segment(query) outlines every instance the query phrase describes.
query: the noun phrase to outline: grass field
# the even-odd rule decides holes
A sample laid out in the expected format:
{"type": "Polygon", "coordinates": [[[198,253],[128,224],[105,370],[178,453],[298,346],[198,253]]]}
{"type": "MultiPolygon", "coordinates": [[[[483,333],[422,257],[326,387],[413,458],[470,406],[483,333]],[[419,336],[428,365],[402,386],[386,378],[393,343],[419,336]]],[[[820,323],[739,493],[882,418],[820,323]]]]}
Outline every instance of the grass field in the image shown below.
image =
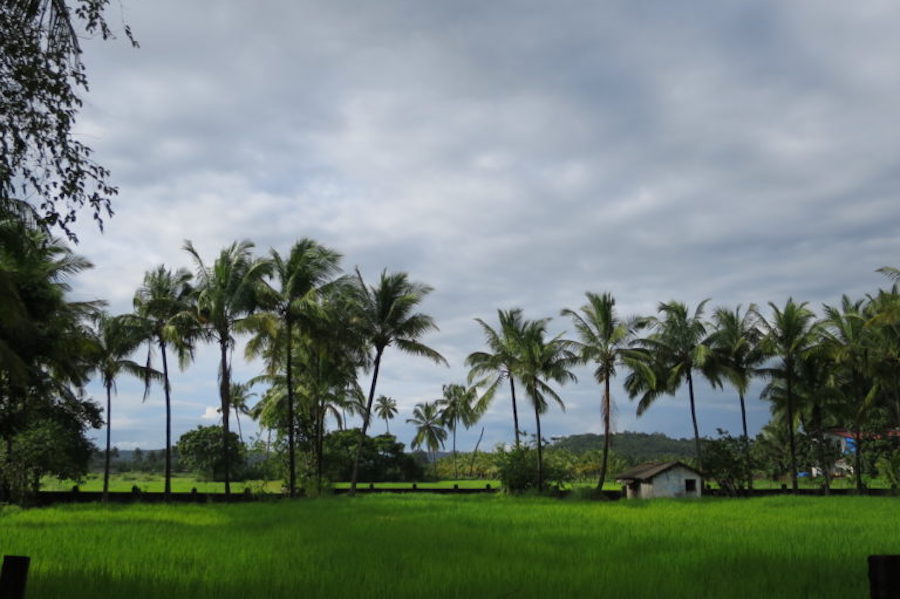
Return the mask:
{"type": "MultiPolygon", "coordinates": [[[[156,474],[134,473],[118,473],[110,476],[110,492],[130,492],[135,485],[145,492],[162,492],[164,488],[164,476],[156,474]]],[[[195,475],[179,473],[172,477],[172,492],[189,492],[194,488],[203,493],[224,493],[224,483],[198,480],[195,475]]],[[[498,480],[449,480],[443,481],[416,483],[421,488],[452,488],[455,484],[462,488],[484,488],[487,483],[494,488],[499,488],[500,484],[498,480]]],[[[255,492],[281,493],[283,481],[242,481],[232,483],[232,492],[241,492],[246,486],[255,492]]],[[[49,491],[70,491],[77,481],[61,481],[47,476],[42,482],[41,489],[49,491]]],[[[91,473],[78,485],[81,491],[102,491],[103,478],[101,474],[91,473]]],[[[386,483],[375,483],[376,488],[411,488],[412,483],[386,483]]],[[[334,483],[334,488],[349,488],[349,482],[334,483]]],[[[358,483],[367,487],[369,483],[358,483]]]]}
{"type": "MultiPolygon", "coordinates": [[[[112,474],[110,481],[110,490],[114,492],[130,492],[135,484],[145,492],[161,492],[165,489],[163,475],[132,472],[112,474]]],[[[194,474],[176,473],[172,480],[172,491],[177,492],[189,492],[194,488],[203,493],[224,493],[224,484],[219,482],[200,481],[194,474]]],[[[419,488],[452,488],[455,483],[461,488],[484,488],[487,483],[494,488],[500,488],[499,480],[448,480],[444,481],[418,483],[419,488]]],[[[255,492],[281,493],[282,481],[240,481],[232,484],[232,492],[241,492],[246,486],[255,492]]],[[[69,491],[76,481],[61,481],[47,476],[42,482],[41,489],[51,491],[69,491]]],[[[90,473],[78,487],[83,491],[102,491],[102,474],[90,473]]],[[[855,483],[850,477],[833,480],[832,489],[855,489],[855,483]]],[[[766,480],[755,480],[754,487],[758,489],[773,489],[780,488],[781,482],[766,480]]],[[[800,478],[800,488],[818,489],[821,484],[819,480],[800,478]]],[[[375,483],[376,488],[410,488],[412,483],[375,483]]],[[[870,488],[887,488],[888,484],[883,480],[871,479],[866,482],[870,488]]],[[[594,488],[596,481],[575,482],[571,486],[577,488],[594,488]]],[[[622,487],[613,480],[607,480],[604,486],[605,490],[617,490],[622,487]]],[[[349,482],[334,483],[334,488],[349,488],[349,482]]],[[[359,485],[368,486],[367,482],[359,485]]]]}
{"type": "Polygon", "coordinates": [[[496,496],[458,497],[392,495],[236,505],[145,505],[117,506],[81,505],[29,510],[7,509],[0,518],[0,552],[32,556],[28,599],[96,597],[160,598],[345,597],[365,598],[562,597],[769,597],[867,597],[866,556],[875,553],[900,553],[900,502],[893,498],[857,497],[777,497],[737,500],[584,502],[496,496]]]}

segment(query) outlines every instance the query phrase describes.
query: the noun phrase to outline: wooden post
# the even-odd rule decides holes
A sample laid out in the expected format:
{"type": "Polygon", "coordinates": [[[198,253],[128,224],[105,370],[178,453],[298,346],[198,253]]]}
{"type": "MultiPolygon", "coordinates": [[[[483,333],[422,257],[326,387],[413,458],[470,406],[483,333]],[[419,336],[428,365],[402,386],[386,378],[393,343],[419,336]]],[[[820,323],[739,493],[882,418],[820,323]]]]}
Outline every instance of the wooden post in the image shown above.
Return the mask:
{"type": "Polygon", "coordinates": [[[870,599],[890,599],[900,596],[900,555],[869,555],[868,561],[870,588],[870,599]]]}
{"type": "Polygon", "coordinates": [[[7,555],[3,557],[2,569],[0,572],[0,596],[9,599],[24,599],[27,574],[30,562],[30,558],[25,556],[13,556],[7,555]]]}

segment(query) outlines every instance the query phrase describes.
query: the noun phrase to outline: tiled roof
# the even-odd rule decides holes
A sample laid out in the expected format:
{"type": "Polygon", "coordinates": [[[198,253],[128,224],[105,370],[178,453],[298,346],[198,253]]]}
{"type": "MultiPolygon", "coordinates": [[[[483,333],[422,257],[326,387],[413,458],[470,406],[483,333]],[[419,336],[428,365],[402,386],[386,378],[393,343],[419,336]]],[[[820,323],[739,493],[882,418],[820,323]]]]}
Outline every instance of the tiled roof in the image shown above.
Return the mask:
{"type": "Polygon", "coordinates": [[[616,480],[625,480],[648,481],[654,477],[676,466],[681,466],[699,474],[695,469],[679,461],[668,461],[666,462],[650,462],[634,467],[615,476],[616,480]]]}

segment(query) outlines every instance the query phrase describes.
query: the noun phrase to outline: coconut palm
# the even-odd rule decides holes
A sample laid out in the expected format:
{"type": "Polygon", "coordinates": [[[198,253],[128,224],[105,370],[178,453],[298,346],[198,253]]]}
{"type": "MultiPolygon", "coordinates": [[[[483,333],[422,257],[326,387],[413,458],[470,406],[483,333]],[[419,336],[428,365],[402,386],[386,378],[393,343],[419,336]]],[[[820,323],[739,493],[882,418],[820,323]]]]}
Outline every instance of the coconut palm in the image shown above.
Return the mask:
{"type": "Polygon", "coordinates": [[[405,353],[425,357],[438,364],[448,364],[441,354],[418,341],[424,334],[438,329],[432,317],[415,311],[432,287],[410,281],[406,273],[392,273],[382,272],[378,284],[374,286],[366,285],[357,268],[357,311],[355,315],[356,327],[367,341],[374,353],[372,378],[351,478],[351,493],[355,493],[362,442],[369,425],[381,361],[386,348],[393,345],[405,353]]]}
{"type": "MultiPolygon", "coordinates": [[[[255,324],[257,333],[266,333],[271,337],[270,342],[283,349],[271,353],[272,360],[270,370],[284,368],[286,385],[287,403],[289,474],[288,490],[291,496],[296,495],[296,447],[294,422],[295,418],[295,380],[292,355],[294,334],[302,328],[311,305],[318,301],[318,297],[322,290],[333,283],[335,277],[340,271],[341,254],[325,247],[310,239],[304,237],[295,243],[287,256],[283,257],[275,250],[271,250],[272,266],[275,286],[267,285],[260,300],[276,323],[255,324]]],[[[253,353],[253,349],[248,346],[248,353],[253,353]]]]}
{"type": "Polygon", "coordinates": [[[876,378],[872,376],[873,364],[870,356],[877,354],[877,338],[866,324],[870,317],[866,312],[863,300],[852,300],[845,294],[839,308],[826,305],[824,309],[825,318],[822,323],[823,345],[836,367],[837,386],[842,392],[855,436],[854,449],[854,472],[858,491],[863,489],[861,456],[863,449],[862,428],[870,411],[874,406],[879,390],[876,378]]]}
{"type": "Polygon", "coordinates": [[[779,359],[779,364],[771,368],[761,369],[760,372],[769,376],[783,379],[785,384],[786,422],[789,442],[792,490],[798,490],[796,448],[794,429],[795,418],[794,395],[794,386],[798,361],[815,346],[819,337],[820,326],[816,321],[815,315],[807,308],[807,302],[797,303],[790,297],[782,309],[769,301],[772,313],[771,320],[767,319],[757,311],[762,333],[762,350],[767,356],[779,359]]]}
{"type": "Polygon", "coordinates": [[[144,380],[153,379],[161,380],[162,376],[158,371],[139,364],[128,358],[140,345],[144,341],[141,331],[129,325],[129,320],[120,316],[113,317],[101,312],[96,318],[96,329],[92,340],[95,366],[106,393],[106,444],[102,501],[106,502],[108,498],[110,467],[111,435],[111,398],[116,386],[115,381],[120,374],[127,373],[144,380]]]}
{"type": "MultiPolygon", "coordinates": [[[[171,445],[171,388],[168,366],[168,347],[173,347],[177,354],[180,366],[184,368],[192,356],[192,332],[195,322],[188,314],[191,305],[193,290],[190,284],[192,276],[185,268],[174,272],[162,265],[145,273],[143,283],[136,293],[133,301],[135,322],[148,346],[147,367],[151,367],[152,350],[155,345],[161,354],[163,384],[165,399],[165,434],[166,438],[165,457],[165,473],[164,494],[169,497],[171,490],[172,456],[171,445]]],[[[145,383],[145,396],[149,386],[145,383]]]]}
{"type": "Polygon", "coordinates": [[[382,395],[381,395],[376,399],[375,406],[375,412],[377,416],[385,421],[387,434],[390,434],[389,425],[389,420],[396,416],[398,412],[396,400],[392,398],[382,395]]]}
{"type": "Polygon", "coordinates": [[[405,422],[416,426],[416,433],[411,444],[412,449],[419,449],[424,446],[429,451],[436,476],[437,476],[437,464],[435,454],[438,449],[442,448],[447,437],[447,432],[442,425],[442,421],[438,406],[434,403],[417,403],[413,411],[413,416],[405,422]]]}
{"type": "MultiPolygon", "coordinates": [[[[561,315],[570,317],[574,324],[578,339],[572,342],[573,348],[579,355],[583,362],[595,364],[594,376],[598,383],[604,386],[601,401],[601,415],[604,431],[604,443],[597,489],[602,489],[606,477],[611,436],[611,424],[612,400],[610,390],[610,382],[616,374],[618,366],[628,363],[633,354],[631,346],[635,336],[635,332],[640,323],[638,319],[621,320],[615,310],[615,299],[609,292],[601,295],[586,292],[587,302],[578,312],[565,308],[561,315]]],[[[638,359],[636,367],[641,368],[641,363],[638,359]]]]}
{"type": "Polygon", "coordinates": [[[470,353],[465,362],[470,368],[468,379],[469,384],[486,388],[480,400],[480,411],[484,411],[492,399],[501,383],[505,380],[509,381],[511,397],[516,448],[520,446],[520,431],[517,408],[515,381],[520,353],[519,347],[524,324],[521,308],[515,308],[510,310],[498,310],[499,329],[494,329],[479,318],[475,319],[483,329],[488,350],[470,353]]]}
{"type": "Polygon", "coordinates": [[[195,262],[196,272],[194,315],[205,337],[209,340],[218,344],[220,352],[219,377],[219,388],[221,409],[223,416],[223,465],[226,496],[230,496],[230,458],[227,451],[229,430],[231,373],[230,359],[235,343],[235,334],[245,330],[244,318],[257,308],[262,280],[270,271],[272,265],[266,260],[254,257],[251,252],[254,245],[249,241],[236,242],[221,252],[212,265],[206,265],[190,241],[186,241],[184,248],[195,262]]]}
{"type": "Polygon", "coordinates": [[[250,415],[249,401],[258,394],[251,392],[252,382],[239,383],[232,380],[230,390],[230,396],[231,406],[234,412],[239,432],[239,441],[243,444],[242,430],[240,422],[240,414],[250,415]]]}
{"type": "Polygon", "coordinates": [[[759,345],[761,336],[756,320],[756,306],[752,305],[743,314],[740,306],[733,310],[722,308],[717,309],[713,316],[715,328],[712,334],[710,343],[722,375],[738,391],[742,425],[742,440],[744,448],[748,489],[752,489],[753,481],[745,402],[745,396],[752,378],[756,375],[757,369],[765,359],[759,345]]]}
{"type": "Polygon", "coordinates": [[[571,342],[564,340],[561,335],[546,340],[546,328],[549,318],[526,322],[521,338],[518,374],[534,410],[536,425],[536,433],[538,456],[538,489],[543,491],[543,480],[542,439],[540,415],[547,412],[549,408],[548,399],[554,400],[564,411],[565,406],[561,398],[549,383],[554,382],[561,384],[578,381],[570,369],[579,361],[576,354],[570,350],[571,342]]]}
{"type": "Polygon", "coordinates": [[[635,362],[644,361],[643,365],[632,370],[625,382],[626,389],[632,399],[640,396],[637,411],[639,417],[663,394],[674,395],[683,384],[687,382],[691,417],[693,428],[698,469],[702,471],[702,456],[699,429],[697,421],[694,388],[694,375],[699,372],[714,386],[719,385],[714,356],[710,348],[708,326],[702,317],[707,300],[702,300],[692,314],[684,303],[674,301],[659,304],[658,311],[662,316],[648,319],[648,324],[653,327],[653,332],[647,337],[637,340],[636,344],[641,351],[635,353],[635,362]]]}
{"type": "Polygon", "coordinates": [[[455,478],[459,478],[457,463],[456,437],[458,426],[462,424],[467,429],[477,422],[482,413],[478,404],[477,389],[473,387],[468,388],[459,384],[443,385],[443,397],[436,402],[440,409],[440,414],[443,425],[449,428],[452,434],[452,449],[454,461],[455,478]]]}

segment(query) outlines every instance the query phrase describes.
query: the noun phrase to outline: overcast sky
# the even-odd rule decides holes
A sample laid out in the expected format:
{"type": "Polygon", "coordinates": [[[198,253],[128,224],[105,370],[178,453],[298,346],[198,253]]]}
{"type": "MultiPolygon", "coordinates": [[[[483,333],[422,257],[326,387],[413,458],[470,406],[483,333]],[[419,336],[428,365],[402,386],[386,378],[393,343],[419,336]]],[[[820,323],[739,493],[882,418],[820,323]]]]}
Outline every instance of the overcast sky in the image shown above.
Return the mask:
{"type": "MultiPolygon", "coordinates": [[[[465,380],[464,356],[483,347],[476,316],[495,323],[497,309],[521,306],[529,318],[553,316],[553,332],[572,331],[558,311],[583,305],[585,291],[613,292],[623,315],[653,313],[658,302],[676,299],[693,305],[707,297],[713,306],[805,300],[817,308],[847,293],[858,297],[886,284],[874,269],[900,263],[900,136],[900,71],[900,4],[886,0],[737,2],[697,1],[432,2],[392,0],[374,2],[125,0],[110,20],[129,23],[142,47],[134,51],[125,41],[85,41],[91,87],[77,129],[120,188],[114,216],[100,235],[86,213],[80,218],[78,250],[97,265],[76,281],[78,297],[107,298],[112,312],[126,312],[145,271],[158,265],[189,266],[182,242],[189,238],[209,261],[225,245],[248,237],[262,254],[308,236],[343,253],[346,271],[358,266],[370,281],[385,267],[435,287],[422,307],[441,327],[424,341],[448,357],[450,369],[387,350],[377,392],[396,398],[401,412],[390,428],[407,444],[414,433],[404,422],[415,403],[439,397],[442,384],[465,380]]],[[[158,389],[142,404],[140,384],[122,379],[113,409],[113,443],[123,448],[164,446],[163,399],[158,389]]],[[[210,347],[184,372],[173,375],[175,435],[217,418],[216,352],[210,347]]],[[[553,409],[543,422],[545,437],[600,431],[599,388],[584,368],[577,384],[560,389],[568,411],[553,409]]],[[[642,418],[617,386],[615,429],[691,435],[687,397],[661,398],[642,418]]],[[[698,386],[701,435],[740,428],[736,394],[698,386]]],[[[513,438],[509,397],[502,393],[480,425],[459,439],[469,451],[483,423],[486,447],[513,438]]],[[[753,433],[769,419],[757,385],[749,402],[753,433]]],[[[237,358],[234,377],[244,381],[262,368],[237,358]]],[[[534,431],[533,413],[521,408],[522,427],[534,431]]]]}

